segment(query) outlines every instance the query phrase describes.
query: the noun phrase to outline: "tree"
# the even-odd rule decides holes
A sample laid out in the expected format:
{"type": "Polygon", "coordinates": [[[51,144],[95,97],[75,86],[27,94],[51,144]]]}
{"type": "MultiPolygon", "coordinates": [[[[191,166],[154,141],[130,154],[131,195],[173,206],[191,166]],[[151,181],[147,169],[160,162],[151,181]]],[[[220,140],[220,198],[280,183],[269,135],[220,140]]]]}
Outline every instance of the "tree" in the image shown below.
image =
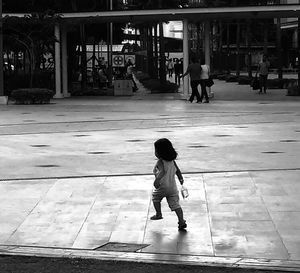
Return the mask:
{"type": "MultiPolygon", "coordinates": [[[[19,12],[23,13],[42,12],[47,9],[51,9],[55,13],[67,12],[82,11],[95,11],[108,10],[108,5],[107,0],[21,0],[23,1],[15,0],[3,0],[3,8],[4,12],[19,12]]],[[[118,8],[119,2],[114,0],[115,8],[118,8]]]]}
{"type": "Polygon", "coordinates": [[[54,25],[58,20],[59,16],[51,14],[47,11],[43,13],[36,13],[28,15],[24,17],[6,16],[4,19],[4,25],[5,47],[17,48],[27,53],[29,62],[30,87],[32,87],[33,81],[33,72],[40,70],[45,54],[49,53],[54,54],[53,44],[56,40],[53,33],[54,25]]]}

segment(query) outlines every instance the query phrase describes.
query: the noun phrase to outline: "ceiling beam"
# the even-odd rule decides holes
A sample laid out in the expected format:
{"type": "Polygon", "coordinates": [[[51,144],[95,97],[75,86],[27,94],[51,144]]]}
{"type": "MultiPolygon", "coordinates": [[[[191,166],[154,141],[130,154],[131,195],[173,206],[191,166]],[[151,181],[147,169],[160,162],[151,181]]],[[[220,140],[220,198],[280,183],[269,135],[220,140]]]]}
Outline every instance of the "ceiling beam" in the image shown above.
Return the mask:
{"type": "MultiPolygon", "coordinates": [[[[141,10],[106,11],[92,12],[60,13],[61,17],[65,21],[84,20],[90,20],[104,22],[113,22],[117,21],[122,22],[157,21],[171,21],[187,19],[193,21],[200,21],[218,19],[235,19],[250,18],[254,19],[269,18],[291,18],[300,17],[300,5],[277,5],[273,6],[259,6],[237,7],[202,8],[169,9],[141,10]]],[[[6,14],[4,13],[3,15],[23,17],[26,14],[20,14],[16,13],[6,14]]]]}

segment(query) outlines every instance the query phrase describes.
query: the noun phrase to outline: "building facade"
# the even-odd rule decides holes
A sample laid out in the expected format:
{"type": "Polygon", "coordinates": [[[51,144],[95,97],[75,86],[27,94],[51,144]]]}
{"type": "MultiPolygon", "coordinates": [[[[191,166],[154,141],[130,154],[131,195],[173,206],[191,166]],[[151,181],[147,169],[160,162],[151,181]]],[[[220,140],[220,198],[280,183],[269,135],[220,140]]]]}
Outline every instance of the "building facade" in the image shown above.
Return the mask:
{"type": "MultiPolygon", "coordinates": [[[[91,42],[97,44],[104,40],[110,49],[108,53],[110,67],[112,64],[111,57],[113,53],[111,49],[115,39],[121,36],[115,33],[120,29],[122,24],[130,24],[143,31],[144,38],[135,36],[145,47],[146,58],[155,48],[157,43],[163,40],[163,31],[160,33],[160,23],[168,21],[181,21],[182,29],[183,67],[187,68],[190,54],[197,54],[206,59],[206,63],[210,64],[217,69],[243,69],[246,64],[251,68],[251,64],[256,61],[256,57],[252,57],[253,50],[274,55],[274,62],[286,46],[296,49],[287,60],[295,59],[295,66],[297,65],[295,56],[299,54],[299,43],[297,39],[299,31],[297,20],[292,18],[300,18],[300,4],[292,0],[279,1],[255,0],[244,1],[230,0],[201,0],[138,1],[134,0],[119,1],[97,0],[71,1],[52,1],[49,7],[52,13],[60,13],[60,18],[55,25],[54,32],[57,41],[54,46],[55,80],[56,97],[61,98],[69,95],[68,91],[72,77],[70,70],[74,68],[74,64],[70,62],[72,52],[78,48],[82,48],[81,63],[85,63],[84,56],[87,44],[91,42]],[[283,39],[288,41],[287,45],[281,45],[283,30],[290,39],[283,39]],[[235,55],[235,58],[228,58],[226,62],[222,59],[229,55],[235,55]],[[229,59],[236,59],[234,64],[229,63],[229,59]],[[225,63],[228,67],[219,66],[225,63]]],[[[13,15],[21,17],[28,13],[45,11],[49,1],[22,1],[21,6],[17,0],[3,0],[3,16],[13,15]]],[[[159,56],[164,56],[163,48],[158,46],[159,56]]],[[[184,81],[184,91],[188,92],[188,80],[184,81]]],[[[173,33],[180,33],[180,29],[174,27],[173,33]]],[[[282,64],[277,60],[277,66],[282,64]]]]}

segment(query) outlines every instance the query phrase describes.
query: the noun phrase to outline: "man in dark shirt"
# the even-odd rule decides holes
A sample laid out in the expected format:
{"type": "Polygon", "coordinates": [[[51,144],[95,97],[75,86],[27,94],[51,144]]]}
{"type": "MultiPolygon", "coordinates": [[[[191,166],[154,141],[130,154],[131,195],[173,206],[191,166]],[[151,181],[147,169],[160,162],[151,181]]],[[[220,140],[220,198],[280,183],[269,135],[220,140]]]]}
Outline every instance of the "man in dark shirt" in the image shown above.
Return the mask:
{"type": "Polygon", "coordinates": [[[258,70],[257,73],[259,74],[260,82],[260,92],[258,93],[262,93],[263,88],[264,89],[264,93],[266,93],[267,87],[267,81],[269,70],[270,65],[269,61],[268,61],[266,56],[264,54],[263,59],[259,64],[258,66],[258,70]]]}
{"type": "Polygon", "coordinates": [[[192,103],[194,99],[195,95],[197,99],[197,103],[199,103],[201,102],[201,98],[198,91],[198,85],[200,84],[201,76],[200,78],[202,69],[201,65],[195,57],[192,57],[191,60],[191,64],[189,64],[189,65],[186,72],[181,76],[184,77],[188,74],[190,75],[190,79],[191,83],[190,83],[192,91],[192,93],[189,99],[190,102],[192,103]]]}

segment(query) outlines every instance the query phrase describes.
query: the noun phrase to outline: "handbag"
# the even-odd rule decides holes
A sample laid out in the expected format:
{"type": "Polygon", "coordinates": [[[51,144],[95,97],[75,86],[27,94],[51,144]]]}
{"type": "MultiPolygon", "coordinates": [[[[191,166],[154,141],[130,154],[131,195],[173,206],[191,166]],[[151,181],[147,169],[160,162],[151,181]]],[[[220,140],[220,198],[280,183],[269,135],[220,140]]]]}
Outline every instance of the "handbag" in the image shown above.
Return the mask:
{"type": "Polygon", "coordinates": [[[209,79],[206,80],[206,86],[208,87],[212,87],[210,86],[214,85],[214,82],[211,76],[210,75],[209,79]]]}
{"type": "Polygon", "coordinates": [[[257,75],[256,75],[252,81],[251,84],[251,86],[253,90],[257,90],[260,89],[260,83],[258,78],[257,75]]]}

